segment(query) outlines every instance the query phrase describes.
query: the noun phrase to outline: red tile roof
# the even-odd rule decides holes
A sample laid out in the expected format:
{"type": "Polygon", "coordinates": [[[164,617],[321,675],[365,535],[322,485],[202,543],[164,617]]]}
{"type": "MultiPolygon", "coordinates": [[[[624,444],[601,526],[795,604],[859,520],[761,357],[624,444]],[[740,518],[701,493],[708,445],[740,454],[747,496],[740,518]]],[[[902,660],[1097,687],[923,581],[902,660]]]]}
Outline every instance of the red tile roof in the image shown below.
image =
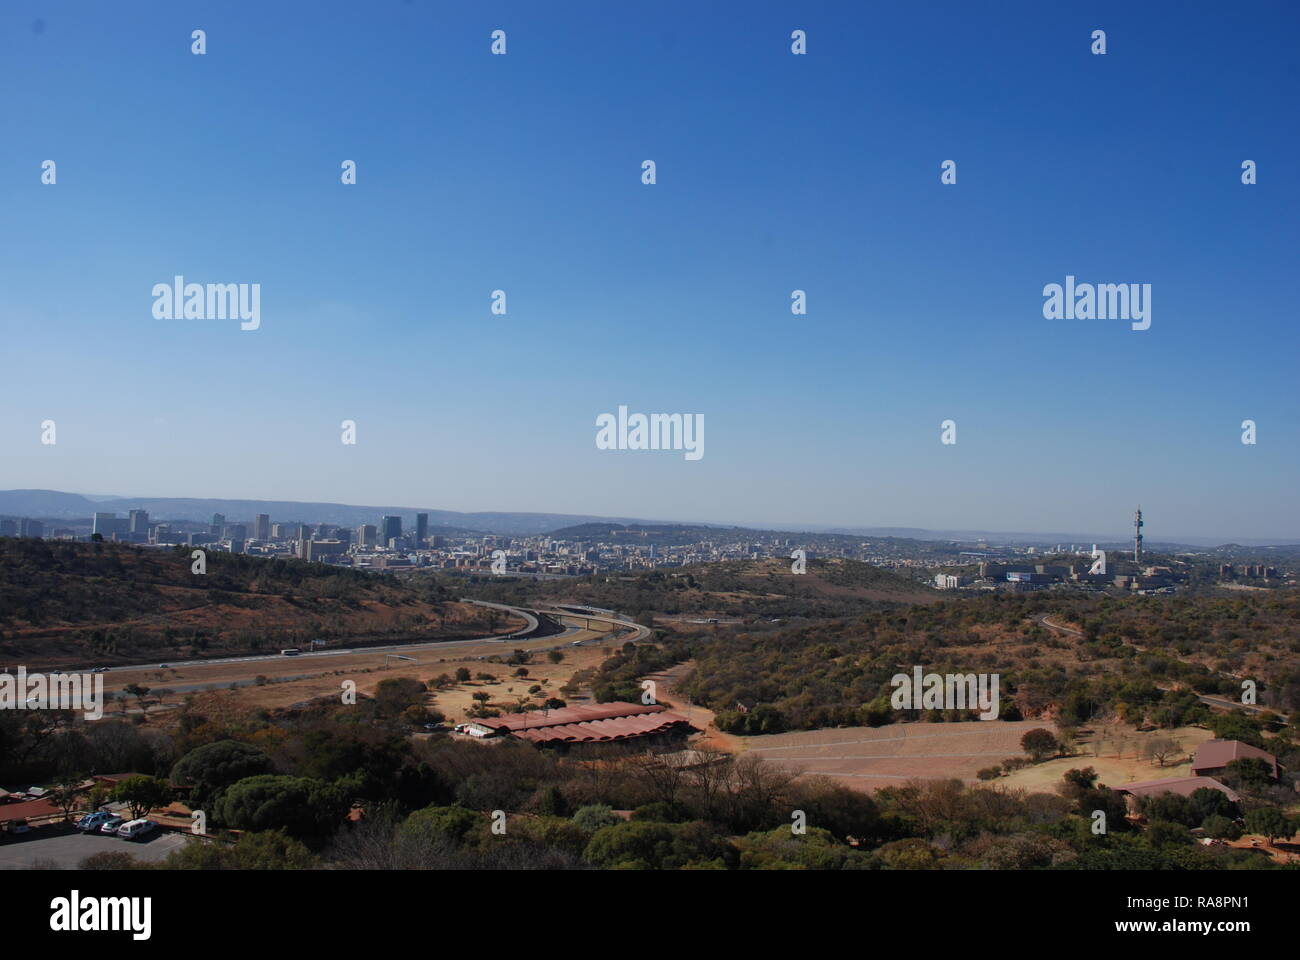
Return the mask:
{"type": "Polygon", "coordinates": [[[40,799],[24,802],[0,804],[0,823],[8,821],[21,820],[33,817],[44,817],[62,813],[61,809],[49,799],[40,799]]]}
{"type": "Polygon", "coordinates": [[[547,711],[545,715],[537,711],[497,718],[478,719],[472,722],[536,743],[567,742],[605,742],[660,733],[687,722],[685,718],[669,711],[662,705],[615,702],[571,707],[547,711]]]}
{"type": "Polygon", "coordinates": [[[1117,792],[1127,793],[1137,796],[1144,796],[1170,792],[1187,797],[1200,788],[1214,789],[1224,793],[1231,801],[1235,802],[1240,799],[1238,794],[1218,781],[1208,777],[1194,776],[1190,777],[1177,777],[1148,781],[1122,784],[1110,787],[1117,792]]]}
{"type": "Polygon", "coordinates": [[[1223,768],[1232,761],[1247,758],[1260,758],[1270,765],[1272,777],[1276,778],[1280,775],[1276,758],[1270,753],[1238,740],[1226,740],[1212,739],[1202,743],[1198,748],[1192,766],[1193,772],[1223,768]]]}

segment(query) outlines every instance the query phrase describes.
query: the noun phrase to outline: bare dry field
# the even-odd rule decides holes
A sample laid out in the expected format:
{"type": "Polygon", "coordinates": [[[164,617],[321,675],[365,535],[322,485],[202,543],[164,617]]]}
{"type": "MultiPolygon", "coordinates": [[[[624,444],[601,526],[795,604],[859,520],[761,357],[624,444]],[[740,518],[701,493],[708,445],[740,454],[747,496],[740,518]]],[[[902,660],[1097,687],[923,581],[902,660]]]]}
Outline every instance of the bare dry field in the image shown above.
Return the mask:
{"type": "MultiPolygon", "coordinates": [[[[957,778],[970,783],[979,783],[977,772],[1011,757],[1024,756],[1019,741],[1027,730],[1043,728],[1058,732],[1054,724],[1039,720],[1009,722],[915,723],[803,731],[770,736],[735,738],[746,751],[811,774],[827,775],[863,791],[899,785],[910,779],[957,778]]],[[[1079,739],[1074,755],[1046,761],[988,782],[1035,792],[1054,792],[1066,770],[1091,767],[1099,773],[1099,782],[1113,787],[1132,782],[1191,775],[1191,757],[1200,743],[1212,737],[1211,731],[1191,727],[1145,732],[1119,724],[1097,728],[1089,737],[1079,739]],[[1177,754],[1162,767],[1144,754],[1144,744],[1156,738],[1167,738],[1178,744],[1177,754]]]]}
{"type": "Polygon", "coordinates": [[[1131,726],[1117,725],[1097,726],[1088,739],[1081,739],[1075,756],[1053,759],[1015,772],[996,781],[1001,784],[1026,788],[1033,792],[1052,791],[1069,769],[1091,767],[1098,772],[1098,782],[1113,788],[1128,783],[1191,775],[1191,757],[1199,744],[1214,737],[1210,730],[1192,727],[1140,732],[1131,726]],[[1143,755],[1143,745],[1155,738],[1171,739],[1178,744],[1180,751],[1174,763],[1167,761],[1163,767],[1143,755]]]}
{"type": "Polygon", "coordinates": [[[935,779],[956,778],[975,784],[977,771],[1023,753],[1019,741],[1027,730],[1043,728],[1056,732],[1054,724],[1042,721],[1006,721],[994,720],[957,723],[910,723],[871,727],[849,727],[740,738],[746,751],[809,774],[827,775],[863,791],[904,784],[908,779],[935,779]]]}

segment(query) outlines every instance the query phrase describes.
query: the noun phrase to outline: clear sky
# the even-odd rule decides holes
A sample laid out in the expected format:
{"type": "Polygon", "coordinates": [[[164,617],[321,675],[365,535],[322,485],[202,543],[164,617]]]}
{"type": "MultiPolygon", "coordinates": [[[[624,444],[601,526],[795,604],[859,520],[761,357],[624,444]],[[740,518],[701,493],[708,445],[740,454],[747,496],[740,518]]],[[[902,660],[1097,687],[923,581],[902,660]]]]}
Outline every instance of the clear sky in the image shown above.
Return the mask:
{"type": "Polygon", "coordinates": [[[1271,3],[514,3],[13,3],[0,9],[0,488],[40,487],[95,494],[317,500],[475,510],[532,510],[760,524],[829,524],[1124,533],[1140,501],[1151,540],[1186,536],[1299,538],[1296,418],[1300,3],[1271,3]],[[1152,328],[1134,332],[1126,320],[1044,320],[1042,288],[1070,274],[1082,282],[1152,284],[1152,328]],[[155,320],[151,288],[181,273],[189,282],[261,283],[261,329],[221,320],[155,320]],[[705,453],[597,450],[595,418],[623,404],[633,412],[704,414],[705,453]],[[791,55],[791,30],[807,30],[807,55],[791,55]],[[791,315],[792,290],[807,290],[808,315],[791,315]],[[489,313],[492,290],[507,291],[507,315],[489,313]],[[491,31],[506,30],[507,55],[490,54],[491,31]],[[357,421],[357,445],[340,443],[342,420],[357,421]],[[1107,54],[1090,54],[1092,30],[1107,31],[1107,54]],[[1258,163],[1258,184],[1241,184],[1241,161],[1258,163]],[[190,53],[193,29],[207,30],[207,54],[190,53]],[[940,444],[942,420],[957,422],[957,444],[940,444]],[[357,184],[340,184],[342,161],[357,161],[357,184]],[[1242,420],[1257,421],[1258,444],[1241,443],[1242,420]],[[957,184],[940,184],[940,163],[957,162],[957,184]],[[56,420],[57,444],[39,443],[44,419],[56,420]],[[41,184],[41,163],[57,161],[57,184],[41,184]],[[657,184],[640,182],[645,159],[657,163],[657,184]]]}

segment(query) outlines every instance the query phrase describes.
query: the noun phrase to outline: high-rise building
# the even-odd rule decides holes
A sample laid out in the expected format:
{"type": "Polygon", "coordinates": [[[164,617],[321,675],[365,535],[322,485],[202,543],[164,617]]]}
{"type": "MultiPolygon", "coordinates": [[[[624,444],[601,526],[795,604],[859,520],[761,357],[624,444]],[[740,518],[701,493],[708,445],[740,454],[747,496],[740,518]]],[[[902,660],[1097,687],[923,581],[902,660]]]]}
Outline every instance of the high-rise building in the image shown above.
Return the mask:
{"type": "Polygon", "coordinates": [[[0,520],[0,536],[17,536],[18,532],[18,521],[11,519],[0,520]]]}
{"type": "Polygon", "coordinates": [[[129,521],[125,518],[119,518],[115,512],[96,512],[93,517],[92,528],[92,534],[99,534],[102,538],[107,539],[125,535],[128,531],[128,525],[129,521]]]}
{"type": "Polygon", "coordinates": [[[44,533],[43,523],[41,521],[28,518],[24,518],[19,521],[18,528],[18,533],[19,537],[39,538],[43,537],[44,533]]]}
{"type": "Polygon", "coordinates": [[[374,547],[377,541],[377,529],[375,525],[365,524],[357,526],[357,546],[364,549],[370,549],[374,547]]]}
{"type": "Polygon", "coordinates": [[[128,530],[133,540],[143,541],[147,539],[149,524],[149,514],[147,510],[137,509],[129,511],[128,522],[128,530]]]}
{"type": "Polygon", "coordinates": [[[214,513],[209,529],[210,536],[221,537],[225,523],[225,519],[224,515],[218,513],[214,513]]]}
{"type": "Polygon", "coordinates": [[[426,544],[428,532],[428,513],[417,513],[416,518],[416,548],[423,548],[426,544]]]}
{"type": "Polygon", "coordinates": [[[258,514],[255,519],[254,530],[254,537],[258,540],[269,540],[271,527],[269,515],[265,514],[258,514]]]}
{"type": "Polygon", "coordinates": [[[301,558],[310,561],[320,561],[324,557],[341,555],[347,553],[347,542],[336,539],[319,539],[317,540],[304,541],[301,547],[301,558]]]}
{"type": "Polygon", "coordinates": [[[1135,532],[1134,543],[1134,562],[1141,562],[1143,538],[1142,531],[1144,524],[1142,517],[1142,512],[1139,506],[1135,514],[1134,527],[1135,532]]]}
{"type": "Polygon", "coordinates": [[[392,540],[399,540],[402,535],[402,522],[400,516],[383,516],[381,523],[381,543],[388,546],[392,540]]]}

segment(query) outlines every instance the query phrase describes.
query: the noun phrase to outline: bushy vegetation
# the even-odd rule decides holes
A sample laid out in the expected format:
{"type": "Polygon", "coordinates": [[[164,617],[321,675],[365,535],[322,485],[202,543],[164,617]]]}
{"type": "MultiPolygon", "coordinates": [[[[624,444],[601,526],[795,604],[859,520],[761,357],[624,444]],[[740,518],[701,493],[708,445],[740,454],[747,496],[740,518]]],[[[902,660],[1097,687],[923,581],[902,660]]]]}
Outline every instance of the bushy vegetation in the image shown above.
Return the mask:
{"type": "MultiPolygon", "coordinates": [[[[1167,728],[1209,721],[1210,711],[1196,695],[1240,696],[1240,682],[1226,672],[1240,666],[1247,650],[1276,650],[1278,655],[1258,663],[1259,702],[1287,711],[1300,708],[1300,660],[1293,651],[1300,598],[1289,594],[1249,595],[1241,600],[1212,597],[1142,597],[1118,600],[1090,595],[1052,594],[1005,594],[869,612],[853,619],[828,620],[776,629],[739,629],[718,633],[690,646],[698,664],[684,690],[695,700],[717,711],[723,728],[751,734],[842,725],[872,725],[917,716],[890,710],[891,678],[918,665],[937,673],[999,673],[1004,719],[1033,718],[1052,712],[1065,725],[1076,726],[1104,716],[1167,728]],[[1076,642],[1066,663],[1041,654],[1067,645],[1033,622],[1039,613],[1051,613],[1058,621],[1080,623],[1089,639],[1076,642]],[[747,719],[738,705],[753,717],[762,706],[761,721],[747,719]]],[[[924,720],[974,719],[975,711],[927,711],[924,720]]]]}
{"type": "MultiPolygon", "coordinates": [[[[256,651],[298,645],[312,638],[353,637],[360,632],[400,635],[432,630],[447,632],[440,613],[450,596],[438,582],[426,579],[414,585],[378,573],[305,562],[208,551],[204,576],[192,574],[189,548],[155,549],[108,542],[73,542],[0,537],[0,659],[21,662],[121,662],[180,654],[198,655],[256,651]],[[231,609],[279,619],[258,628],[224,626],[222,612],[231,609]],[[185,627],[168,615],[186,613],[185,627]],[[372,612],[383,616],[382,626],[366,616],[372,612]]],[[[478,624],[465,624],[471,633],[478,624]]]]}

